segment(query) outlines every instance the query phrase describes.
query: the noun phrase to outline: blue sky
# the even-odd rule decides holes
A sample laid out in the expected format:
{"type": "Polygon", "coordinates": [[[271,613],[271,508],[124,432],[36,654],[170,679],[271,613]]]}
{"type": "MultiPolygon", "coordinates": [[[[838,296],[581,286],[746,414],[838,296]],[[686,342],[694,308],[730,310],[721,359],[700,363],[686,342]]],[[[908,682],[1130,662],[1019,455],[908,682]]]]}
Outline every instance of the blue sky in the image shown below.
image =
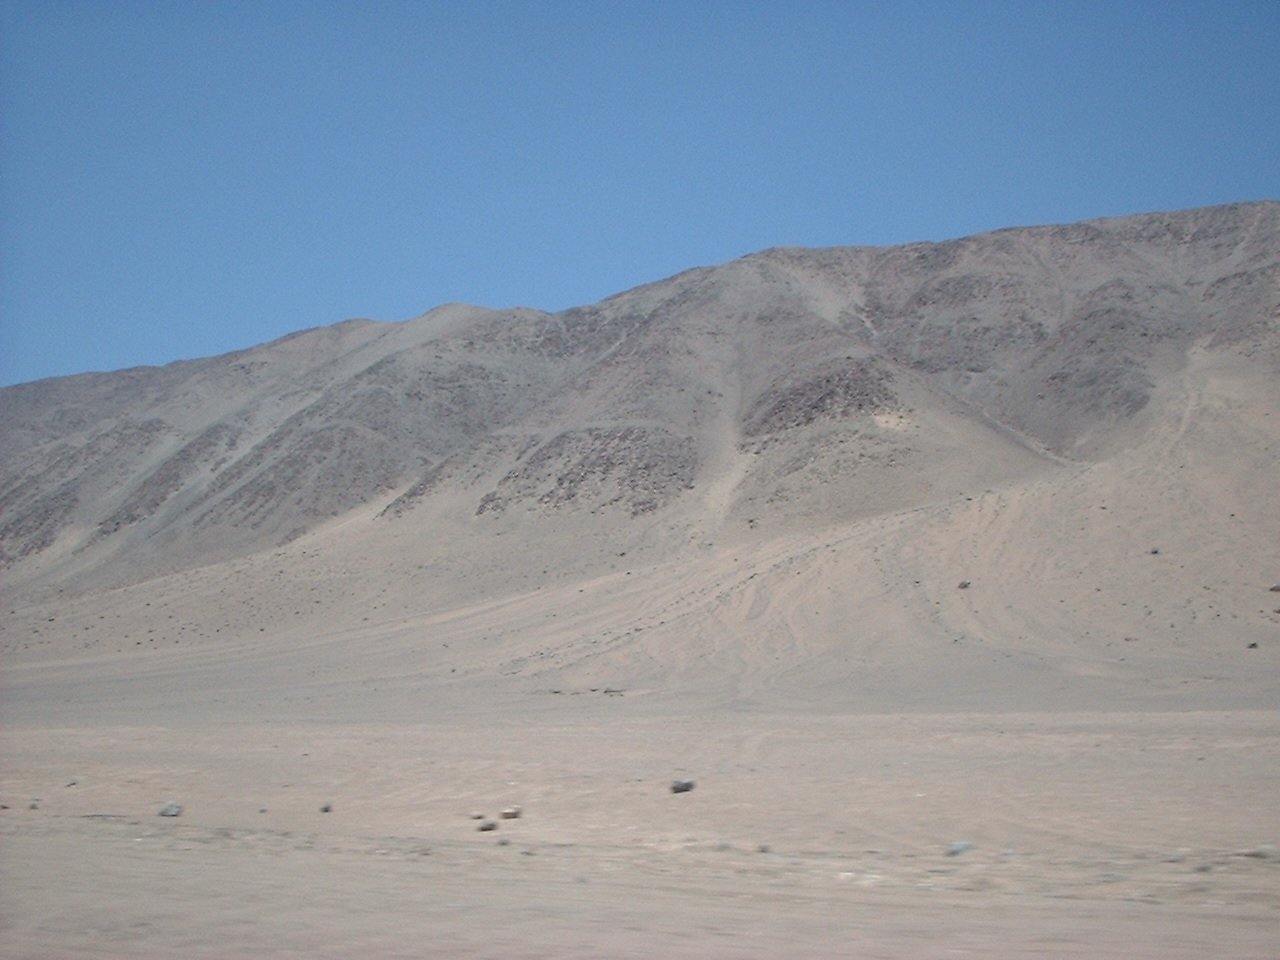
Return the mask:
{"type": "Polygon", "coordinates": [[[355,316],[400,321],[448,301],[563,309],[695,267],[776,245],[884,244],[958,236],[991,228],[1280,197],[1280,2],[748,2],[256,2],[80,2],[0,0],[0,383],[216,354],[355,316]]]}

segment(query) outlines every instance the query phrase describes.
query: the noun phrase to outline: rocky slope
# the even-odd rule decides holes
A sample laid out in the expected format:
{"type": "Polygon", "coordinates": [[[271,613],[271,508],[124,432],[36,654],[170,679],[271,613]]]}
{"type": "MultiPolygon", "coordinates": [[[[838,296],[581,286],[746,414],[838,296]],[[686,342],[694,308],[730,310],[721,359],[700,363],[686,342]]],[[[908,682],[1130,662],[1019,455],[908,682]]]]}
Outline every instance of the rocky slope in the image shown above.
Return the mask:
{"type": "MultiPolygon", "coordinates": [[[[1253,519],[1246,530],[1208,529],[1185,547],[1178,590],[1192,590],[1198,564],[1236,564],[1274,582],[1275,464],[1280,461],[1280,203],[1255,203],[997,232],[948,242],[886,248],[776,249],[684,274],[563,313],[447,306],[400,325],[351,320],[222,357],[18,385],[0,391],[0,557],[13,609],[10,634],[30,645],[28,622],[81,597],[195,591],[220,613],[191,614],[192,632],[256,633],[279,626],[282,608],[309,624],[361,623],[373,609],[402,616],[539,589],[566,589],[627,566],[661,570],[796,537],[865,537],[883,518],[934,517],[913,536],[945,555],[970,534],[966,512],[1005,495],[1001,536],[982,545],[987,568],[998,571],[1019,622],[931,621],[942,635],[1026,631],[1035,593],[1025,568],[1040,550],[1060,581],[1103,563],[1127,564],[1120,552],[1156,549],[1179,510],[1253,519]],[[1108,499],[1143,539],[1109,546],[1106,531],[1072,546],[1108,499]]],[[[1075,618],[1036,613],[1037,629],[1067,635],[1095,616],[1081,596],[1075,618]]],[[[908,586],[934,561],[905,544],[897,559],[908,586]]],[[[1149,571],[1132,570],[1134,591],[1146,590],[1149,571]]]]}

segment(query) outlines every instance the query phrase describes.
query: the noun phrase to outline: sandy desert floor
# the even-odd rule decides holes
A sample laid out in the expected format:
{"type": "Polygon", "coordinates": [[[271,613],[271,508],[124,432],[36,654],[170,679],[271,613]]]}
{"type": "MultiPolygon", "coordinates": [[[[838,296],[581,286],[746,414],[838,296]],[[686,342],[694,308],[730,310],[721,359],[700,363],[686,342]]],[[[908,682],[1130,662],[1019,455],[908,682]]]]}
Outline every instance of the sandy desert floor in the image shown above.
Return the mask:
{"type": "MultiPolygon", "coordinates": [[[[1276,958],[1280,951],[1280,710],[1271,707],[1275,657],[1267,614],[1215,617],[1225,595],[1241,606],[1269,588],[1245,582],[1230,563],[1178,567],[1183,540],[1212,544],[1212,518],[1169,525],[1159,556],[1129,531],[1116,499],[1103,536],[1056,537],[1056,562],[1065,567],[1081,542],[1078,573],[1046,575],[1035,566],[1041,533],[1019,546],[1033,492],[963,501],[940,521],[929,510],[873,522],[844,536],[729,547],[719,560],[637,566],[457,609],[325,629],[322,619],[225,638],[183,624],[234,622],[236,597],[201,588],[201,572],[114,595],[16,611],[4,628],[47,643],[11,644],[0,683],[0,940],[5,958],[545,957],[1190,958],[1276,958]],[[1100,596],[1093,634],[1074,637],[1049,615],[1002,628],[1013,611],[1053,611],[1100,596]],[[1188,641],[1121,640],[1144,606],[1176,616],[1159,624],[1188,641]],[[493,817],[516,804],[524,814],[481,833],[472,813],[493,817]],[[989,571],[968,590],[956,590],[956,570],[989,571]],[[156,815],[169,800],[185,807],[176,819],[156,815]],[[688,794],[669,791],[675,778],[697,782],[688,794]],[[1102,603],[1119,590],[1113,622],[1102,603]]],[[[265,596],[315,588],[300,545],[292,582],[260,578],[265,596]]]]}
{"type": "Polygon", "coordinates": [[[622,697],[584,696],[531,717],[392,723],[234,722],[4,730],[2,935],[7,957],[1020,957],[1276,957],[1280,907],[1280,763],[1280,717],[1274,712],[843,715],[659,715],[622,697]],[[473,811],[493,818],[513,804],[523,815],[480,833],[473,811]],[[185,805],[178,819],[155,815],[169,799],[185,805]],[[673,778],[695,779],[693,792],[670,793],[673,778]]]}

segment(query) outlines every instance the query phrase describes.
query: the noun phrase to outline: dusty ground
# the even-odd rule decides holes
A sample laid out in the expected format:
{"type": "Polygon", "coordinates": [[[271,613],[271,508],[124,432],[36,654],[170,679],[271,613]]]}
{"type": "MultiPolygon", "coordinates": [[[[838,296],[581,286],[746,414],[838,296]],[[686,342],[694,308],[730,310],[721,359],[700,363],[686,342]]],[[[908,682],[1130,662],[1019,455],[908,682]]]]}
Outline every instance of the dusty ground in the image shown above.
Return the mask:
{"type": "MultiPolygon", "coordinates": [[[[1280,718],[1271,594],[1248,560],[1275,554],[1266,519],[1233,528],[1209,510],[1180,516],[1174,471],[1147,470],[1145,485],[1131,484],[1123,462],[810,535],[741,542],[671,561],[547,578],[558,584],[409,616],[412,595],[402,587],[358,626],[290,616],[316,586],[315,540],[253,567],[203,572],[57,606],[19,608],[5,623],[40,641],[11,647],[0,682],[0,936],[6,957],[956,957],[1275,958],[1280,908],[1280,718]],[[233,627],[249,605],[276,616],[271,633],[233,627]],[[524,814],[482,834],[470,813],[493,815],[513,804],[524,814]],[[156,816],[170,799],[185,806],[181,818],[156,816]],[[695,779],[695,791],[672,795],[674,778],[695,779]]],[[[395,573],[369,565],[347,585],[370,594],[395,573]]],[[[358,528],[334,530],[359,548],[358,528]]]]}
{"type": "Polygon", "coordinates": [[[3,938],[9,957],[313,956],[616,957],[665,956],[768,957],[1274,957],[1280,901],[1280,829],[1280,719],[1274,711],[1231,713],[650,716],[615,699],[582,700],[539,716],[458,723],[235,723],[4,731],[3,938]],[[493,817],[512,804],[524,815],[479,833],[472,811],[493,817]],[[694,791],[674,796],[667,787],[676,776],[696,779],[694,791]],[[185,805],[179,819],[155,815],[169,799],[185,805]]]}

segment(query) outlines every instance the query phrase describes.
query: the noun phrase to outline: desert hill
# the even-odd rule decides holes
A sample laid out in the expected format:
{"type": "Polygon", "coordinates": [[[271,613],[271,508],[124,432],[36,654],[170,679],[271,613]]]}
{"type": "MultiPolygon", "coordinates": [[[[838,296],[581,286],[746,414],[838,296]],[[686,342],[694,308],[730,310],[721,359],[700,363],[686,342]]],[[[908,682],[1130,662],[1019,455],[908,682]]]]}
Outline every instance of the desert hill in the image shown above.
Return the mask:
{"type": "MultiPolygon", "coordinates": [[[[1260,203],[1033,228],[896,248],[775,249],[679,276],[558,314],[449,305],[402,324],[349,321],[222,357],[19,385],[1,391],[0,539],[12,611],[5,644],[12,656],[126,648],[75,610],[136,609],[144,593],[171,612],[169,643],[243,639],[269,645],[276,631],[415,622],[440,610],[559,591],[565,611],[590,610],[584,630],[649,639],[613,643],[601,674],[567,653],[555,668],[534,666],[521,649],[469,654],[475,672],[506,658],[537,686],[566,672],[620,685],[669,687],[697,677],[792,676],[801,687],[864,672],[868,642],[898,670],[915,644],[969,640],[996,647],[995,660],[1031,660],[1123,678],[1152,656],[1169,675],[1142,682],[1177,686],[1202,657],[1258,694],[1273,687],[1238,650],[1276,638],[1280,531],[1275,491],[1280,434],[1280,203],[1260,203]],[[690,642],[637,613],[667,592],[672,616],[715,638],[688,664],[690,642]],[[734,648],[774,634],[782,652],[757,662],[734,648]],[[632,576],[635,607],[618,608],[610,576],[632,576]],[[740,622],[770,611],[761,635],[744,642],[740,622]],[[839,635],[850,620],[863,624],[853,651],[839,635]],[[788,606],[812,606],[813,625],[801,628],[788,606]]],[[[905,683],[916,690],[936,664],[924,658],[905,683]]],[[[550,651],[567,642],[556,630],[539,642],[550,651]]]]}
{"type": "Polygon", "coordinates": [[[225,356],[0,389],[0,839],[0,932],[14,957],[772,957],[785,956],[1174,958],[1274,956],[1280,836],[1280,387],[1280,203],[1255,203],[1031,228],[894,248],[772,249],[559,313],[449,305],[402,324],[352,320],[225,356]],[[518,804],[517,819],[474,821],[518,804]]]}

